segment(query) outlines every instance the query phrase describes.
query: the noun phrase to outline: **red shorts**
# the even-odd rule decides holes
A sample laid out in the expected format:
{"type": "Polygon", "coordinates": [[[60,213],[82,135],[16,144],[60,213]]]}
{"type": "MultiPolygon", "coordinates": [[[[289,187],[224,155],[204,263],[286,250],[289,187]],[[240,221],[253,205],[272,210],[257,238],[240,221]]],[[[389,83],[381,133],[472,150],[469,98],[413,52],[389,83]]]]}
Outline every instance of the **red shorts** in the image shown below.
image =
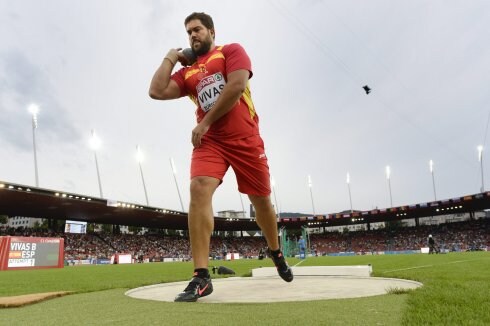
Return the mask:
{"type": "Polygon", "coordinates": [[[271,192],[268,162],[265,153],[263,141],[259,135],[255,135],[246,138],[233,140],[216,140],[208,138],[203,138],[201,145],[193,150],[191,165],[191,178],[198,176],[207,176],[216,178],[222,181],[225,174],[231,165],[236,175],[238,186],[238,190],[242,193],[252,195],[268,196],[271,192]]]}

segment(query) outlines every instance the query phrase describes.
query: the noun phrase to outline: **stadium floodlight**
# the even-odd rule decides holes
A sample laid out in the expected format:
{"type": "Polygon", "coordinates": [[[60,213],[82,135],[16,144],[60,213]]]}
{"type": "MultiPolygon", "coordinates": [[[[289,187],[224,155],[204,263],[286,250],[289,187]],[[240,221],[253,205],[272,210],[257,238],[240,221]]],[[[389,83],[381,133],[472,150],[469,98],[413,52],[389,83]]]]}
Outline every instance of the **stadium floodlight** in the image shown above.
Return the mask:
{"type": "Polygon", "coordinates": [[[390,180],[391,172],[390,166],[386,166],[386,176],[388,183],[389,192],[390,200],[390,207],[393,207],[392,199],[391,182],[390,180]]]}
{"type": "Polygon", "coordinates": [[[432,177],[433,190],[434,196],[434,200],[437,201],[436,190],[435,184],[434,169],[434,165],[433,160],[430,160],[429,163],[430,172],[432,177]]]}
{"type": "Polygon", "coordinates": [[[482,157],[483,151],[483,147],[484,146],[480,145],[477,147],[478,153],[478,159],[480,163],[481,177],[481,188],[480,190],[483,194],[484,190],[484,182],[483,165],[483,155],[482,157]]]}
{"type": "Polygon", "coordinates": [[[39,107],[38,105],[33,103],[29,105],[28,110],[35,118],[39,112],[39,107]]]}
{"type": "Polygon", "coordinates": [[[346,181],[348,189],[349,198],[350,206],[351,213],[353,212],[352,201],[351,195],[350,182],[350,174],[348,173],[347,172],[346,181]]]}
{"type": "Polygon", "coordinates": [[[311,175],[308,175],[308,185],[309,187],[311,200],[313,212],[313,216],[316,216],[314,201],[313,196],[312,189],[313,185],[312,184],[312,180],[311,175]]]}
{"type": "Polygon", "coordinates": [[[100,148],[101,146],[101,142],[99,138],[97,136],[94,129],[92,129],[91,132],[91,137],[89,143],[91,149],[93,150],[94,154],[96,168],[98,183],[99,188],[100,198],[103,198],[103,194],[99,169],[97,156],[97,152],[100,148]]]}
{"type": "Polygon", "coordinates": [[[27,110],[31,113],[32,117],[32,124],[33,146],[34,162],[35,174],[35,183],[36,187],[39,187],[39,179],[38,170],[37,157],[36,136],[36,130],[38,125],[38,121],[37,116],[39,112],[39,108],[38,105],[34,104],[30,104],[27,110]]]}
{"type": "Polygon", "coordinates": [[[89,145],[90,147],[93,151],[97,151],[99,150],[101,146],[101,142],[100,138],[96,134],[94,129],[92,129],[91,132],[91,137],[89,141],[89,145]]]}
{"type": "Polygon", "coordinates": [[[176,187],[180,203],[182,211],[183,212],[185,212],[182,199],[181,196],[178,184],[176,176],[177,172],[176,168],[175,167],[174,161],[172,157],[170,157],[170,163],[174,179],[174,180],[176,187]]]}
{"type": "Polygon", "coordinates": [[[138,163],[142,163],[144,160],[144,156],[138,144],[136,147],[136,154],[135,156],[138,163]]]}
{"type": "Polygon", "coordinates": [[[145,197],[147,206],[149,206],[149,203],[147,191],[145,181],[141,164],[144,159],[144,156],[138,144],[136,147],[136,158],[138,163],[142,181],[145,197]]]}

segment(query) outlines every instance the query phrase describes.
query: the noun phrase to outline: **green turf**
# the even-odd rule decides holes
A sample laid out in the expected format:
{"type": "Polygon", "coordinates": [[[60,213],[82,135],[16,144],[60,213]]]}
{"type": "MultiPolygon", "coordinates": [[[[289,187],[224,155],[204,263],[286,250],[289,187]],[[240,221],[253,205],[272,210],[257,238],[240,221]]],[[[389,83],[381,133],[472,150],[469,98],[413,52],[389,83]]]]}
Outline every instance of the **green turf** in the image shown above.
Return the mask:
{"type": "MultiPolygon", "coordinates": [[[[61,324],[78,325],[170,325],[317,325],[490,325],[490,254],[485,252],[440,255],[401,255],[310,258],[301,262],[299,266],[318,265],[357,265],[372,264],[375,276],[412,279],[424,283],[423,287],[414,291],[391,291],[392,294],[365,298],[287,303],[259,304],[209,304],[201,303],[181,304],[138,300],[124,296],[125,290],[143,285],[187,279],[192,269],[191,263],[163,263],[123,265],[67,267],[61,269],[26,271],[0,271],[0,296],[5,296],[62,290],[78,292],[71,295],[20,308],[0,309],[0,325],[57,325],[61,324]]],[[[233,269],[240,275],[250,274],[250,269],[261,266],[272,266],[271,261],[238,260],[231,262],[217,262],[233,269]]],[[[291,265],[298,263],[297,259],[289,259],[291,265]]]]}

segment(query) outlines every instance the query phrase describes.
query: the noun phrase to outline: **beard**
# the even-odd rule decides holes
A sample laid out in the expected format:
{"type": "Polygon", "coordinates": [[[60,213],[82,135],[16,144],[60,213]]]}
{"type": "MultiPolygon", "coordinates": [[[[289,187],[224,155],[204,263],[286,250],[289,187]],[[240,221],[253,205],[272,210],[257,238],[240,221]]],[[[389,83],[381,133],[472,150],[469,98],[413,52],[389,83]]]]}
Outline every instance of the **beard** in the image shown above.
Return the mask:
{"type": "Polygon", "coordinates": [[[212,40],[210,35],[208,35],[205,40],[200,41],[200,46],[196,48],[192,43],[192,46],[191,47],[196,56],[200,56],[205,54],[209,52],[210,49],[212,44],[212,40]]]}

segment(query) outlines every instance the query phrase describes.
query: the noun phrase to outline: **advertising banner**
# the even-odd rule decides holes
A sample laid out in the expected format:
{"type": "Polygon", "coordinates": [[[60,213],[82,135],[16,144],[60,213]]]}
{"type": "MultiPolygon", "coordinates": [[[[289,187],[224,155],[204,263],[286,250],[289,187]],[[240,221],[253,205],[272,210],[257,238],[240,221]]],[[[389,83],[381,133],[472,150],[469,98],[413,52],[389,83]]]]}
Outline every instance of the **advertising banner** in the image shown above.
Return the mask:
{"type": "Polygon", "coordinates": [[[64,259],[64,239],[60,238],[21,237],[13,237],[8,236],[4,237],[0,237],[0,270],[42,268],[62,268],[64,259]]]}

